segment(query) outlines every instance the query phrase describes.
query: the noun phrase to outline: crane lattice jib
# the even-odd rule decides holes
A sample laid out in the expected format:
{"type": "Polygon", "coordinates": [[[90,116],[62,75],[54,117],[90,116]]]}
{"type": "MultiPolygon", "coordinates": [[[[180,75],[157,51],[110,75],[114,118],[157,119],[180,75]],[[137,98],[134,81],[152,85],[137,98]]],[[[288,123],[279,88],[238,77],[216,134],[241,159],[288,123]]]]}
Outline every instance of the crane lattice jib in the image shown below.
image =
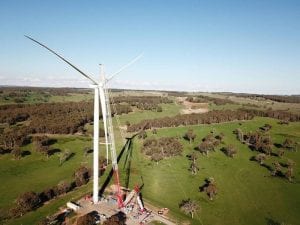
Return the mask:
{"type": "Polygon", "coordinates": [[[123,202],[121,193],[120,182],[118,167],[116,151],[114,136],[113,126],[112,121],[110,104],[108,92],[106,85],[105,83],[103,89],[104,89],[105,99],[107,115],[108,141],[109,144],[110,142],[110,148],[113,171],[114,171],[115,184],[117,187],[117,194],[118,205],[119,207],[123,207],[123,202]]]}

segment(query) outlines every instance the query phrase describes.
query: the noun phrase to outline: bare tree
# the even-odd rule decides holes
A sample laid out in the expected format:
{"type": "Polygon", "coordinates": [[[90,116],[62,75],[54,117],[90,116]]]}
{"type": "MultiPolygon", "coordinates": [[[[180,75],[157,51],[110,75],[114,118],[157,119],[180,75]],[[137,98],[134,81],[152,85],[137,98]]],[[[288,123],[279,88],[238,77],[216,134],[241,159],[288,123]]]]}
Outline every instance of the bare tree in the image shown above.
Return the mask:
{"type": "Polygon", "coordinates": [[[274,168],[272,172],[272,176],[276,176],[277,174],[282,172],[282,167],[278,161],[274,161],[276,162],[272,163],[274,166],[274,168]]]}
{"type": "Polygon", "coordinates": [[[71,152],[67,149],[63,152],[59,154],[61,155],[59,157],[60,165],[61,165],[66,161],[67,161],[71,158],[72,154],[75,154],[71,152]]]}
{"type": "Polygon", "coordinates": [[[196,162],[197,158],[198,160],[198,156],[197,152],[193,152],[190,156],[190,160],[193,160],[191,161],[196,162]]]}
{"type": "Polygon", "coordinates": [[[160,153],[155,153],[151,155],[151,160],[156,162],[158,164],[159,161],[163,159],[163,155],[160,153]]]}
{"type": "Polygon", "coordinates": [[[267,159],[267,156],[263,153],[259,153],[259,154],[255,156],[255,160],[261,164],[259,165],[263,165],[265,160],[267,159]]]}
{"type": "Polygon", "coordinates": [[[285,153],[285,151],[282,147],[280,150],[279,148],[278,155],[281,159],[285,153]]]}
{"type": "Polygon", "coordinates": [[[287,149],[291,150],[295,150],[296,148],[296,144],[292,139],[288,138],[287,137],[284,141],[282,146],[287,149]]]}
{"type": "Polygon", "coordinates": [[[238,140],[242,143],[244,143],[244,138],[243,131],[241,129],[237,128],[235,132],[236,132],[238,140]]]}
{"type": "Polygon", "coordinates": [[[15,146],[11,152],[12,156],[13,154],[14,159],[15,159],[19,160],[22,156],[22,152],[19,146],[15,146]]]}
{"type": "Polygon", "coordinates": [[[188,199],[186,200],[182,200],[182,201],[179,205],[180,208],[184,213],[189,214],[190,214],[193,219],[193,217],[195,212],[200,209],[200,208],[196,201],[190,200],[192,199],[188,199]]]}
{"type": "Polygon", "coordinates": [[[289,159],[287,161],[288,168],[290,168],[296,165],[296,164],[293,160],[289,159]]]}
{"type": "Polygon", "coordinates": [[[288,167],[288,169],[286,173],[285,172],[285,177],[290,181],[288,182],[292,182],[293,172],[293,168],[292,167],[288,167]]]}
{"type": "Polygon", "coordinates": [[[192,161],[190,166],[190,170],[192,174],[192,175],[196,175],[197,173],[198,170],[199,172],[199,167],[197,166],[196,161],[192,161]]]}

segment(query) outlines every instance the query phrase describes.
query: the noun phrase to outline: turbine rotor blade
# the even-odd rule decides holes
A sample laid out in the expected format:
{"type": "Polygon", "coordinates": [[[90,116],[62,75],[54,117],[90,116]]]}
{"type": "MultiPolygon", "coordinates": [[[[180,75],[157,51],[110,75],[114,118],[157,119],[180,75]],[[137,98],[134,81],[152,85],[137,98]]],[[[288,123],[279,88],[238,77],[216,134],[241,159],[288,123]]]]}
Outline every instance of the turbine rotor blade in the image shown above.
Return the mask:
{"type": "Polygon", "coordinates": [[[75,66],[72,64],[67,60],[51,49],[45,45],[30,37],[26,35],[23,35],[27,38],[31,40],[41,46],[45,48],[52,53],[68,64],[76,70],[81,74],[88,79],[94,83],[92,84],[98,85],[98,83],[92,78],[83,72],[75,66]]]}
{"type": "Polygon", "coordinates": [[[115,76],[120,73],[128,67],[130,66],[140,59],[143,55],[144,54],[141,54],[139,55],[132,60],[127,64],[122,67],[116,72],[111,75],[110,76],[110,77],[106,79],[107,83],[109,81],[115,76]]]}

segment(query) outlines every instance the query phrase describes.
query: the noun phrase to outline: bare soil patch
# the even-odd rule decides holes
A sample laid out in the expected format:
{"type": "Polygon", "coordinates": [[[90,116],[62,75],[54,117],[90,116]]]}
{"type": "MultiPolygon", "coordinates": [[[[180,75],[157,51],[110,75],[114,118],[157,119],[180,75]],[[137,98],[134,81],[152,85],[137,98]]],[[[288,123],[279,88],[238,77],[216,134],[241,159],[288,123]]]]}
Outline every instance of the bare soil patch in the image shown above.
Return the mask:
{"type": "Polygon", "coordinates": [[[181,110],[181,114],[188,114],[197,113],[197,114],[201,113],[205,113],[209,111],[208,104],[209,103],[196,103],[190,102],[185,100],[185,97],[178,97],[177,100],[178,103],[184,106],[185,107],[181,110]]]}

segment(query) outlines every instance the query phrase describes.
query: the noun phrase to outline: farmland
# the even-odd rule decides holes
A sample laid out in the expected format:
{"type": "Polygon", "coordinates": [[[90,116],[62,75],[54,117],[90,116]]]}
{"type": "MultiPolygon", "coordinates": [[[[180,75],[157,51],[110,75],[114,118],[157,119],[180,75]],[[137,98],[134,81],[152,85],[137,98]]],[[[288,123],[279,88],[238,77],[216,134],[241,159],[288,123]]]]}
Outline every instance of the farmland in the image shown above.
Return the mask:
{"type": "MultiPolygon", "coordinates": [[[[278,119],[266,117],[255,117],[251,120],[231,121],[215,124],[201,124],[182,126],[158,128],[155,135],[151,129],[146,130],[147,137],[144,139],[137,136],[133,138],[132,159],[130,171],[129,187],[133,188],[136,184],[140,184],[143,176],[144,186],[142,192],[144,200],[156,206],[169,208],[171,218],[181,224],[188,221],[193,224],[298,224],[300,207],[300,157],[298,149],[286,150],[283,157],[278,157],[279,147],[287,137],[296,143],[300,142],[300,122],[290,122],[286,124],[280,124],[278,119]],[[262,167],[258,162],[251,160],[258,152],[252,149],[248,145],[241,143],[233,132],[238,128],[245,133],[257,131],[267,123],[272,127],[268,132],[272,139],[272,150],[274,154],[268,157],[262,167]],[[183,145],[182,155],[165,158],[157,163],[153,161],[141,151],[143,142],[149,138],[174,137],[183,145]],[[293,182],[289,182],[285,177],[271,176],[269,169],[273,169],[273,162],[278,161],[283,164],[287,163],[288,159],[295,161],[293,182]],[[201,154],[196,150],[203,138],[209,134],[217,135],[221,133],[225,136],[222,141],[208,156],[201,154]],[[201,208],[195,213],[194,219],[180,211],[179,204],[183,199],[190,199],[195,201],[201,208]],[[205,184],[205,180],[213,177],[219,191],[212,201],[199,188],[205,184]],[[200,170],[193,176],[189,170],[190,162],[187,156],[194,152],[198,153],[197,164],[200,170]],[[231,144],[237,149],[237,154],[232,158],[225,155],[220,149],[231,144]],[[195,140],[191,143],[183,138],[184,134],[190,129],[196,134],[195,140]]],[[[34,150],[33,142],[21,146],[22,151],[31,152],[19,159],[15,159],[12,154],[4,154],[0,156],[1,196],[0,200],[1,214],[5,215],[17,197],[25,191],[41,192],[46,188],[56,185],[62,181],[70,182],[73,178],[74,171],[81,166],[90,167],[92,162],[92,154],[84,154],[84,147],[91,147],[91,122],[84,125],[83,133],[62,134],[56,133],[47,135],[57,141],[50,146],[54,149],[59,149],[63,152],[69,149],[74,155],[64,163],[60,164],[60,153],[54,153],[48,157],[34,150]]],[[[131,125],[147,119],[160,119],[167,116],[171,118],[177,115],[186,106],[179,102],[176,96],[168,95],[172,102],[168,103],[159,103],[163,111],[149,110],[144,110],[132,105],[132,112],[114,116],[113,120],[118,152],[123,148],[124,142],[121,137],[120,130],[127,137],[131,137],[135,133],[127,133],[125,128],[128,121],[131,125]]],[[[66,194],[53,199],[35,210],[15,219],[4,219],[3,224],[35,224],[44,217],[54,214],[61,206],[71,199],[76,199],[91,191],[91,181],[87,184],[76,188],[66,194]]],[[[230,96],[231,103],[218,105],[211,101],[206,102],[209,110],[235,110],[242,107],[249,109],[258,108],[262,110],[271,107],[275,110],[281,109],[299,115],[299,103],[280,103],[265,99],[255,100],[245,97],[230,96]]],[[[63,95],[51,92],[47,94],[47,101],[43,103],[52,102],[88,101],[92,98],[91,93],[74,92],[63,95]]],[[[40,92],[33,91],[29,96],[40,96],[38,97],[26,97],[23,103],[29,104],[38,103],[41,96],[40,92]]],[[[125,93],[113,92],[114,96],[144,96],[150,93],[135,92],[125,93]]],[[[123,168],[125,161],[123,156],[119,162],[121,173],[121,180],[122,184],[126,183],[126,172],[123,168]]],[[[15,98],[21,97],[12,95],[0,104],[16,104],[15,98]]],[[[216,94],[200,94],[216,98],[227,99],[228,95],[216,94]]],[[[8,129],[9,124],[1,123],[2,130],[8,129]]],[[[25,126],[27,121],[23,122],[9,126],[25,126]]],[[[107,172],[100,179],[100,185],[104,182],[107,172]]],[[[9,96],[9,91],[5,90],[2,94],[9,96]]],[[[157,97],[157,92],[152,95],[157,97]]]]}

